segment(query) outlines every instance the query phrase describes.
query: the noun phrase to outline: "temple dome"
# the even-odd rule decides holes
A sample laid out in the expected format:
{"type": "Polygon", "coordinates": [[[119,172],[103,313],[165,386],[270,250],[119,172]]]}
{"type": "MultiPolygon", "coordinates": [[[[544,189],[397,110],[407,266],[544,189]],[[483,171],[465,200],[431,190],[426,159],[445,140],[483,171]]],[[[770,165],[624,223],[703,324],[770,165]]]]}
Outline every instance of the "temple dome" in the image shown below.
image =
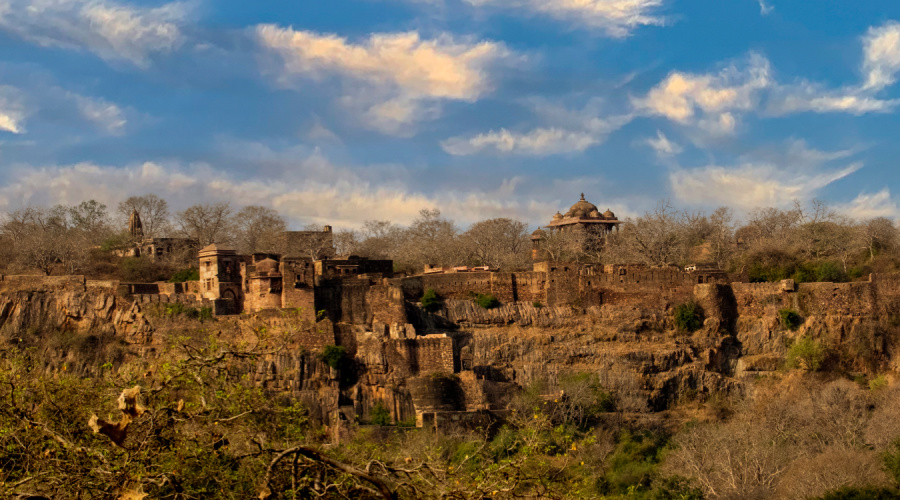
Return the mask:
{"type": "Polygon", "coordinates": [[[562,219],[563,217],[563,215],[561,213],[557,212],[553,217],[554,220],[562,219]]]}
{"type": "Polygon", "coordinates": [[[581,199],[570,208],[566,215],[568,217],[576,217],[580,218],[585,217],[590,217],[592,212],[599,212],[596,206],[585,200],[583,192],[581,195],[581,199]]]}
{"type": "Polygon", "coordinates": [[[606,211],[602,214],[604,219],[615,220],[616,218],[615,214],[610,210],[608,208],[607,211],[606,211]]]}

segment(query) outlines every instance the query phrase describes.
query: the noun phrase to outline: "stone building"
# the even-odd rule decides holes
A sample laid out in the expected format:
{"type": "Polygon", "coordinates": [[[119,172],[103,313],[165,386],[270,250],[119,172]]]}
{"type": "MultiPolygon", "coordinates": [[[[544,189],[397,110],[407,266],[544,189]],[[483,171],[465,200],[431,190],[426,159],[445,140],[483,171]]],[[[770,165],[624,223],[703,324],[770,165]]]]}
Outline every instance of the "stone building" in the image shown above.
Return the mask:
{"type": "Polygon", "coordinates": [[[617,219],[615,214],[610,210],[600,213],[597,206],[587,201],[583,192],[580,199],[564,214],[557,212],[546,227],[538,229],[532,233],[532,257],[536,262],[550,258],[544,246],[546,241],[554,232],[580,231],[587,237],[581,242],[587,246],[601,244],[604,237],[610,233],[617,230],[623,222],[617,219]]]}
{"type": "Polygon", "coordinates": [[[214,244],[200,250],[200,288],[202,297],[216,302],[216,314],[234,314],[242,312],[255,312],[268,309],[292,309],[301,311],[303,319],[314,320],[316,312],[316,290],[330,281],[350,280],[359,282],[393,277],[393,262],[389,260],[376,260],[355,256],[334,257],[331,228],[326,226],[324,231],[297,231],[284,233],[284,254],[267,254],[239,255],[235,250],[214,244]],[[321,256],[314,260],[311,255],[321,256]]]}
{"type": "Polygon", "coordinates": [[[132,246],[124,252],[123,256],[134,257],[147,257],[153,259],[172,259],[182,261],[186,263],[195,261],[199,244],[196,240],[188,238],[145,237],[139,212],[134,209],[129,218],[129,232],[132,238],[132,246]]]}
{"type": "Polygon", "coordinates": [[[553,229],[578,229],[590,231],[602,235],[617,230],[622,221],[617,220],[615,215],[609,208],[601,214],[595,205],[585,200],[584,194],[582,192],[580,200],[570,207],[569,211],[564,214],[557,212],[553,217],[547,227],[553,229]]]}

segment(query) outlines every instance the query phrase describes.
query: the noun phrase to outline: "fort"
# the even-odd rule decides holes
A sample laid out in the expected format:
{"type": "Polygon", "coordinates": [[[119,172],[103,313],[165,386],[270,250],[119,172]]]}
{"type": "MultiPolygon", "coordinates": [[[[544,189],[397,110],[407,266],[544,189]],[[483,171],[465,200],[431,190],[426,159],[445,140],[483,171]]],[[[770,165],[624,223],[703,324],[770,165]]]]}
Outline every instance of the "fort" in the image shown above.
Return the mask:
{"type": "MultiPolygon", "coordinates": [[[[482,268],[427,268],[415,276],[394,276],[392,261],[334,255],[330,230],[287,233],[284,253],[239,255],[235,250],[214,244],[198,250],[199,281],[176,283],[127,283],[87,280],[83,277],[0,276],[0,326],[7,331],[26,331],[35,321],[50,322],[55,330],[105,331],[148,356],[160,345],[162,330],[148,313],[157,303],[207,309],[223,322],[263,321],[275,329],[291,327],[294,352],[274,355],[246,368],[253,383],[300,399],[310,408],[311,416],[327,423],[354,416],[363,422],[376,401],[386,405],[394,422],[415,419],[419,426],[450,426],[502,415],[513,392],[538,382],[549,399],[559,392],[559,378],[567,373],[590,371],[615,395],[621,411],[644,413],[664,410],[685,393],[739,393],[745,389],[741,378],[771,370],[784,355],[787,340],[804,334],[823,340],[837,352],[848,351],[849,370],[878,370],[892,359],[895,312],[900,304],[900,276],[872,274],[867,281],[848,283],[748,283],[744,276],[728,274],[712,266],[589,265],[537,260],[530,271],[512,272],[482,268]],[[347,386],[319,357],[325,346],[340,346],[353,362],[355,381],[347,386]],[[694,301],[704,313],[702,329],[692,335],[677,332],[671,314],[678,305],[694,301]],[[779,309],[797,310],[805,320],[798,331],[786,330],[778,321],[779,309]],[[490,295],[498,302],[488,310],[472,298],[490,295]],[[422,300],[427,291],[439,299],[436,307],[423,307],[422,300]]],[[[612,231],[620,221],[592,210],[573,219],[601,217],[612,231]]]]}

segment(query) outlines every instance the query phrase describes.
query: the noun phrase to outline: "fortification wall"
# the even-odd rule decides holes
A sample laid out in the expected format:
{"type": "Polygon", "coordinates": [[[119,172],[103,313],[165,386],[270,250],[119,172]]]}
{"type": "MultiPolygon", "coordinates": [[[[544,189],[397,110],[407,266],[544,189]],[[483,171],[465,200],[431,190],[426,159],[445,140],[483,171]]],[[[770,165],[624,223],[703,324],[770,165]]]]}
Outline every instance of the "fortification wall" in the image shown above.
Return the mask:
{"type": "Polygon", "coordinates": [[[389,365],[406,367],[413,374],[428,374],[439,373],[450,374],[454,373],[453,342],[451,338],[441,333],[434,335],[428,335],[414,339],[390,339],[386,341],[386,360],[389,365]]]}
{"type": "Polygon", "coordinates": [[[401,288],[386,284],[371,285],[366,292],[365,298],[366,306],[371,312],[370,315],[373,323],[377,322],[389,325],[397,323],[404,324],[408,322],[403,292],[401,288]]]}
{"type": "Polygon", "coordinates": [[[11,275],[0,275],[0,290],[9,292],[22,291],[84,291],[86,288],[86,280],[84,276],[77,275],[65,276],[11,275]]]}

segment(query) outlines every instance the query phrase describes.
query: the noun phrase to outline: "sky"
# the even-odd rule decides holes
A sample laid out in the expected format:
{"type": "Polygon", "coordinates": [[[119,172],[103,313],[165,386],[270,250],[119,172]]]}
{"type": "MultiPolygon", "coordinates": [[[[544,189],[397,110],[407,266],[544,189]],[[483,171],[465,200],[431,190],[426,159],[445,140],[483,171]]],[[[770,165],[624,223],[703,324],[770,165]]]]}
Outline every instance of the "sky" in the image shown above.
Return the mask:
{"type": "Polygon", "coordinates": [[[311,223],[352,229],[373,218],[408,224],[423,209],[437,208],[463,226],[485,218],[512,217],[537,226],[577,201],[581,192],[602,211],[610,207],[620,218],[639,215],[664,199],[685,210],[710,210],[725,204],[742,216],[759,207],[783,207],[818,199],[855,218],[900,217],[900,133],[900,1],[790,0],[316,0],[251,2],[231,0],[0,0],[0,210],[95,199],[112,207],[129,196],[153,193],[166,198],[175,211],[203,201],[263,205],[280,211],[295,229],[311,223]]]}

